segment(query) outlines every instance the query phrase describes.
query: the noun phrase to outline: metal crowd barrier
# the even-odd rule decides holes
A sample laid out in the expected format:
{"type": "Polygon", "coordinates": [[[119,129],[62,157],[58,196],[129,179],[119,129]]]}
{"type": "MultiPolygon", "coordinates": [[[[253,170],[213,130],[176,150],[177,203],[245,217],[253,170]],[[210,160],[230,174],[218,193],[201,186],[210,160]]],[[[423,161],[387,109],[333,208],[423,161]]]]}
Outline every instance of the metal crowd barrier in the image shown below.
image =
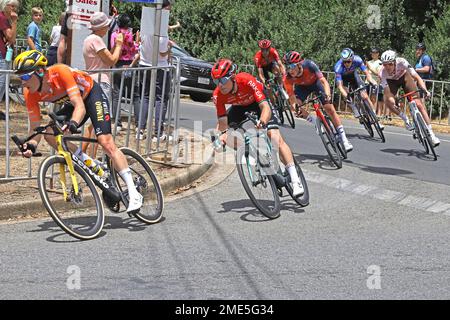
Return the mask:
{"type": "MultiPolygon", "coordinates": [[[[153,67],[119,68],[90,71],[88,73],[108,74],[111,85],[111,90],[108,97],[111,114],[113,109],[112,102],[117,104],[116,113],[113,117],[112,132],[114,139],[119,146],[131,147],[141,154],[150,157],[156,154],[163,154],[159,158],[165,163],[176,162],[178,153],[180,92],[180,63],[166,67],[153,67]],[[167,108],[166,116],[163,120],[163,112],[159,112],[159,123],[164,123],[165,140],[160,139],[163,135],[160,127],[155,129],[156,81],[156,75],[159,69],[164,73],[162,88],[162,93],[169,86],[168,101],[162,99],[160,109],[167,108]],[[146,126],[146,138],[140,141],[135,133],[140,131],[136,128],[135,111],[139,112],[139,117],[141,124],[146,126]],[[144,91],[148,89],[148,114],[146,119],[142,119],[143,114],[144,98],[144,91]],[[119,94],[113,98],[113,90],[114,86],[113,75],[120,75],[120,85],[117,89],[119,94]],[[117,129],[120,116],[123,123],[127,123],[126,129],[119,134],[117,129]],[[153,140],[153,134],[156,130],[156,138],[153,140]]],[[[14,153],[18,152],[16,145],[11,143],[11,135],[16,134],[20,137],[24,137],[29,133],[22,129],[15,131],[14,126],[18,119],[11,116],[11,96],[15,96],[14,108],[18,108],[18,114],[22,113],[26,115],[26,108],[17,97],[22,95],[16,90],[20,86],[20,80],[13,76],[11,70],[0,70],[0,74],[6,74],[6,88],[10,88],[11,77],[15,78],[12,93],[5,89],[5,107],[0,109],[5,111],[6,119],[0,122],[0,129],[4,123],[4,130],[0,130],[4,132],[3,142],[0,142],[0,182],[6,182],[17,180],[34,179],[32,167],[32,162],[36,161],[39,163],[43,160],[39,158],[23,159],[19,156],[11,157],[14,153]],[[25,175],[17,174],[11,174],[11,161],[17,161],[22,165],[22,161],[26,162],[27,169],[21,168],[21,173],[26,171],[25,175]]],[[[52,154],[53,150],[42,139],[38,149],[44,153],[52,154]]],[[[44,102],[41,106],[41,112],[46,113],[53,111],[56,106],[44,102]]],[[[31,130],[27,115],[18,121],[27,121],[27,130],[31,130]]],[[[42,115],[42,124],[47,122],[47,115],[42,115]]],[[[83,135],[86,126],[82,127],[83,135]]]]}

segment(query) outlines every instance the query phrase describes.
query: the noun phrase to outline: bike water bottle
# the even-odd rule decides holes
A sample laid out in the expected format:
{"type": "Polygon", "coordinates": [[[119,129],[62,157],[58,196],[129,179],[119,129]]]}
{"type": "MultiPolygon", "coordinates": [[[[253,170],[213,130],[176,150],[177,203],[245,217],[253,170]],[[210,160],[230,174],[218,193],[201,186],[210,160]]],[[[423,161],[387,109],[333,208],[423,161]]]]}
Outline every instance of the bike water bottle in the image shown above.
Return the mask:
{"type": "Polygon", "coordinates": [[[11,46],[7,46],[6,57],[5,56],[5,61],[10,62],[12,61],[13,54],[13,50],[11,46]]]}
{"type": "Polygon", "coordinates": [[[104,172],[101,166],[97,161],[90,158],[88,160],[87,158],[84,162],[94,173],[100,176],[103,176],[104,174],[104,172]]]}

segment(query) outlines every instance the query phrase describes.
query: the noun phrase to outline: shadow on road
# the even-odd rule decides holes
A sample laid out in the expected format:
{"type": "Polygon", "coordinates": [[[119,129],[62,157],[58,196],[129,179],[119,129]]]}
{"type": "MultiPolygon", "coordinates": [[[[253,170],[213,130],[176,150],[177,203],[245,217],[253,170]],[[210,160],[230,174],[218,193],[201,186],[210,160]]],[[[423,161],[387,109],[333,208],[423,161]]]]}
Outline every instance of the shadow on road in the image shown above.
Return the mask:
{"type": "Polygon", "coordinates": [[[412,149],[409,150],[401,149],[387,148],[389,149],[382,149],[379,151],[392,154],[396,156],[403,156],[405,155],[409,157],[415,157],[421,160],[431,161],[435,161],[432,155],[427,154],[423,151],[420,151],[412,149]]]}
{"type": "MultiPolygon", "coordinates": [[[[132,217],[126,217],[124,218],[117,216],[106,215],[105,218],[105,223],[103,227],[102,231],[97,238],[101,238],[106,234],[105,230],[126,229],[131,232],[142,231],[151,226],[137,220],[136,218],[132,217]]],[[[57,233],[48,237],[47,241],[51,242],[60,243],[66,243],[82,241],[74,238],[66,233],[52,220],[47,220],[36,226],[40,229],[31,230],[26,232],[42,232],[57,233]],[[63,240],[58,238],[63,237],[63,240]]],[[[73,217],[75,218],[65,220],[69,222],[72,221],[74,222],[81,223],[80,219],[84,219],[79,217],[73,217]]],[[[157,223],[163,222],[165,219],[164,217],[157,223]]]]}
{"type": "MultiPolygon", "coordinates": [[[[333,165],[331,161],[327,155],[305,154],[303,153],[299,155],[294,155],[296,159],[299,163],[317,164],[319,168],[323,169],[324,170],[338,170],[339,168],[333,165]]],[[[344,162],[346,161],[345,159],[344,162]]]]}
{"type": "Polygon", "coordinates": [[[376,136],[374,137],[370,137],[370,135],[368,133],[364,135],[365,134],[357,134],[347,133],[346,135],[349,140],[351,139],[355,139],[364,140],[372,142],[383,143],[380,138],[376,136]]]}

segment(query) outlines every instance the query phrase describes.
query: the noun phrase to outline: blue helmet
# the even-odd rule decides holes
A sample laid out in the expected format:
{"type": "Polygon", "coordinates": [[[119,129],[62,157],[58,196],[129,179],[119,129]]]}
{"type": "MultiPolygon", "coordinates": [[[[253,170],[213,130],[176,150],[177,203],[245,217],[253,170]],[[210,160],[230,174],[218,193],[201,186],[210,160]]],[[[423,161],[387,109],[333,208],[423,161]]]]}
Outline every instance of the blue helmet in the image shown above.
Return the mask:
{"type": "Polygon", "coordinates": [[[344,60],[348,60],[353,59],[354,55],[354,52],[349,48],[345,48],[341,53],[341,58],[344,60]]]}

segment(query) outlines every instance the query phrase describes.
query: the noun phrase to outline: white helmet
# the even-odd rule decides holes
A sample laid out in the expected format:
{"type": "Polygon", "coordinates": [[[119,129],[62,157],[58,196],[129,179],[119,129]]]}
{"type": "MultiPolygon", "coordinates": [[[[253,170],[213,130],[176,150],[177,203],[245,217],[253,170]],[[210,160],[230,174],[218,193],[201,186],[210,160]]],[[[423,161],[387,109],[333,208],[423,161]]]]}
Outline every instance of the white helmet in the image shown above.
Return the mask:
{"type": "Polygon", "coordinates": [[[394,62],[397,57],[396,52],[392,50],[388,50],[384,52],[383,53],[381,56],[381,61],[382,63],[389,62],[394,62]]]}

